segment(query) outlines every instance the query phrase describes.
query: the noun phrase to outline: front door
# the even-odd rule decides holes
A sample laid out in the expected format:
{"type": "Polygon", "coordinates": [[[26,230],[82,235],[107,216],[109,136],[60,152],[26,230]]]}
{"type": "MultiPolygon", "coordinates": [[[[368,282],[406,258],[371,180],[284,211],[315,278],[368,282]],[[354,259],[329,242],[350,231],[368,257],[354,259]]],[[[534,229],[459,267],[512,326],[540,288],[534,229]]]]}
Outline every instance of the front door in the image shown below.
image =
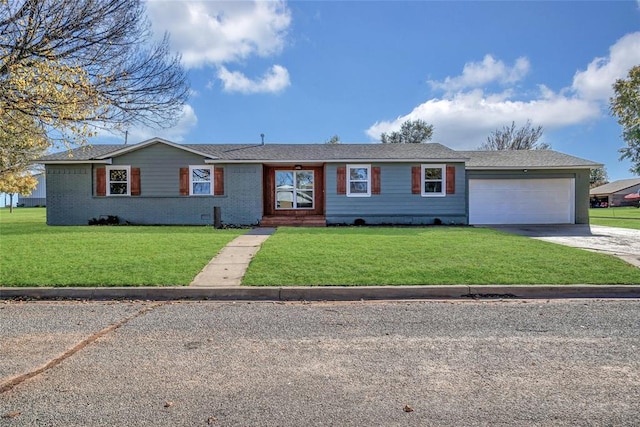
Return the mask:
{"type": "Polygon", "coordinates": [[[299,166],[294,167],[288,166],[264,166],[265,183],[264,188],[264,207],[265,215],[292,215],[296,216],[313,215],[320,215],[324,213],[323,182],[323,168],[315,166],[311,167],[299,166]]]}
{"type": "Polygon", "coordinates": [[[275,210],[288,209],[314,209],[314,170],[275,170],[275,210]]]}

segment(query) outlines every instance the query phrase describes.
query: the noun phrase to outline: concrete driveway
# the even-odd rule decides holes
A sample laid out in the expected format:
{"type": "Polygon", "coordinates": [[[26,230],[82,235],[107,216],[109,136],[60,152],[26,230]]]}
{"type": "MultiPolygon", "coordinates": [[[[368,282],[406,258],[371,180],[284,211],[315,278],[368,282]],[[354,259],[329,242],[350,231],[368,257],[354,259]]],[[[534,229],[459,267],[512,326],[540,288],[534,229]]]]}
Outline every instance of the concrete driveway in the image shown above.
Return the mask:
{"type": "Polygon", "coordinates": [[[633,265],[640,268],[640,230],[591,225],[511,225],[509,226],[498,226],[492,227],[498,230],[560,244],[608,254],[616,256],[633,265]]]}

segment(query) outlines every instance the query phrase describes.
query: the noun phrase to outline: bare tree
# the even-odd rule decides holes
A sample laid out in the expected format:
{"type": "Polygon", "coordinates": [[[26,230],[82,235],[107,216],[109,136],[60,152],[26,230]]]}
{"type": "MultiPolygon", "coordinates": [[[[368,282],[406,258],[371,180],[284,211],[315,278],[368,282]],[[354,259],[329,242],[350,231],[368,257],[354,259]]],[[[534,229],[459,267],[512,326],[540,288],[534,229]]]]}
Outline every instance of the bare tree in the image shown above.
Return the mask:
{"type": "Polygon", "coordinates": [[[82,143],[92,134],[92,126],[111,128],[139,125],[166,127],[173,125],[179,118],[184,104],[188,97],[188,83],[179,56],[170,54],[167,34],[158,42],[152,42],[150,27],[142,0],[8,0],[0,1],[0,126],[13,126],[15,132],[28,116],[32,122],[27,128],[45,129],[50,142],[55,140],[82,143]]]}
{"type": "Polygon", "coordinates": [[[425,143],[431,139],[433,135],[433,125],[429,124],[425,121],[420,119],[415,120],[408,120],[402,123],[400,131],[397,131],[381,134],[381,143],[425,143]]]}
{"type": "Polygon", "coordinates": [[[516,128],[515,122],[512,122],[511,126],[505,126],[502,130],[496,129],[487,137],[487,141],[478,148],[481,150],[488,150],[492,151],[503,150],[521,150],[544,149],[550,149],[551,145],[544,143],[537,143],[543,133],[543,126],[532,127],[531,123],[528,119],[524,127],[516,128]]]}

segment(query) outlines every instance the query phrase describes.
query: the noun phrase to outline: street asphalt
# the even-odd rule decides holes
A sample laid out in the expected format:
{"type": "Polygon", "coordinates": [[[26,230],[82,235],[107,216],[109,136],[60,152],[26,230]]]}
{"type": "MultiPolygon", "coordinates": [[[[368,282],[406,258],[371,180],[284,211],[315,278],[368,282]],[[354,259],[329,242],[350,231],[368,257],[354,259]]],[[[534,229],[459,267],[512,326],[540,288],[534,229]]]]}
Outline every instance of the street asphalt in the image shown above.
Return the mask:
{"type": "Polygon", "coordinates": [[[40,373],[0,392],[0,425],[5,426],[361,426],[452,426],[471,425],[566,426],[585,425],[638,426],[640,419],[640,300],[563,299],[559,300],[477,300],[313,303],[176,301],[172,302],[46,302],[0,301],[0,358],[3,368],[0,386],[7,383],[7,376],[35,368],[84,342],[81,348],[40,373]]]}

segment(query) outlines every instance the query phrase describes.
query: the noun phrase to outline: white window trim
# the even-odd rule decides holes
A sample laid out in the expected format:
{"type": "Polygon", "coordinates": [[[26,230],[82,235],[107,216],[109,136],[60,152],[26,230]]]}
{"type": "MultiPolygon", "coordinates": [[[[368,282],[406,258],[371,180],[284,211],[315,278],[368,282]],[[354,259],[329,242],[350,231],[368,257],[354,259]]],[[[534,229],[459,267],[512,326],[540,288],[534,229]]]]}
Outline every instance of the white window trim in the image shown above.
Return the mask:
{"type": "Polygon", "coordinates": [[[421,193],[422,197],[446,197],[446,164],[421,164],[421,193]],[[424,191],[425,185],[425,168],[435,169],[440,168],[442,171],[442,179],[441,192],[437,193],[426,192],[424,191]]]}
{"type": "Polygon", "coordinates": [[[131,196],[131,166],[127,165],[113,165],[111,166],[105,166],[106,178],[105,176],[106,186],[106,196],[118,197],[127,196],[131,196]],[[127,179],[126,183],[127,187],[127,190],[125,194],[111,194],[111,188],[110,171],[113,170],[127,170],[127,179]]]}
{"type": "MultiPolygon", "coordinates": [[[[189,196],[210,196],[214,195],[214,167],[209,165],[189,165],[189,196]],[[193,183],[194,185],[193,176],[193,169],[208,169],[210,172],[211,181],[210,179],[210,194],[199,194],[201,193],[195,194],[193,192],[193,183]]],[[[205,182],[204,180],[199,182],[205,182]]]]}
{"type": "MultiPolygon", "coordinates": [[[[346,193],[347,197],[371,197],[371,187],[372,183],[371,170],[371,164],[346,164],[346,193]],[[351,193],[351,178],[350,169],[352,168],[363,168],[367,169],[367,193],[351,193]]],[[[359,180],[353,182],[365,182],[359,180]]]]}

